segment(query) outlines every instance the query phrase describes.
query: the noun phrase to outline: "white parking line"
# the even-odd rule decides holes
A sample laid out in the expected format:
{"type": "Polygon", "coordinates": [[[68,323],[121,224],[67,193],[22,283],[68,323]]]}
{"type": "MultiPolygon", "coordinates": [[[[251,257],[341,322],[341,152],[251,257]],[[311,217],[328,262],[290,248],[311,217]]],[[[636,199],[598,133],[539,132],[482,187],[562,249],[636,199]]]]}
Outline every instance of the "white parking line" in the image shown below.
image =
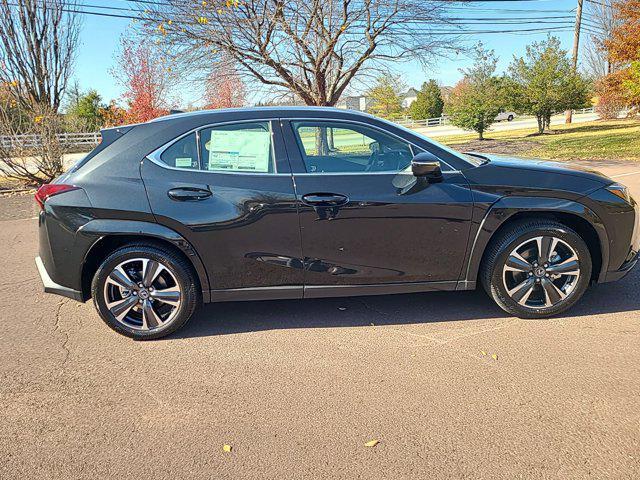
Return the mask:
{"type": "Polygon", "coordinates": [[[626,173],[616,175],[612,175],[611,178],[615,178],[628,176],[640,174],[640,170],[637,171],[626,173]]]}

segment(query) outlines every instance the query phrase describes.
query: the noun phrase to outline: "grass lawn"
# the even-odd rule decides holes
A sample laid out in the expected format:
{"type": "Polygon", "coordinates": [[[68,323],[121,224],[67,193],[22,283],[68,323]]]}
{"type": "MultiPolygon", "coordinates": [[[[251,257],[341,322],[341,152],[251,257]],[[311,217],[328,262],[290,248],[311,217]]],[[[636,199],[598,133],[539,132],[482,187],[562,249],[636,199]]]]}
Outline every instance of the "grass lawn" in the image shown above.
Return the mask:
{"type": "Polygon", "coordinates": [[[476,134],[469,134],[438,137],[434,139],[460,151],[473,151],[491,153],[513,154],[524,157],[560,160],[603,160],[640,161],[640,119],[624,119],[622,120],[588,122],[568,125],[554,126],[551,133],[538,136],[535,129],[528,129],[486,133],[487,140],[478,141],[476,134]]]}

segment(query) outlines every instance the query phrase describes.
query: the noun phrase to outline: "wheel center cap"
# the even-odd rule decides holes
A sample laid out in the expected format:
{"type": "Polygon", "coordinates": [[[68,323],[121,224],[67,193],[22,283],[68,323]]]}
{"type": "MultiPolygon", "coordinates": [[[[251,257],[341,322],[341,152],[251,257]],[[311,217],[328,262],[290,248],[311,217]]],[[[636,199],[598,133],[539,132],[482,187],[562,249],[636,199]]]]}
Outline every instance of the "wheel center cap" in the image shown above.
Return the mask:
{"type": "Polygon", "coordinates": [[[138,297],[143,300],[145,300],[149,298],[149,293],[146,289],[142,288],[143,289],[140,289],[138,293],[138,297]]]}
{"type": "Polygon", "coordinates": [[[546,270],[542,267],[536,267],[534,270],[534,275],[537,277],[544,277],[546,273],[546,270]]]}

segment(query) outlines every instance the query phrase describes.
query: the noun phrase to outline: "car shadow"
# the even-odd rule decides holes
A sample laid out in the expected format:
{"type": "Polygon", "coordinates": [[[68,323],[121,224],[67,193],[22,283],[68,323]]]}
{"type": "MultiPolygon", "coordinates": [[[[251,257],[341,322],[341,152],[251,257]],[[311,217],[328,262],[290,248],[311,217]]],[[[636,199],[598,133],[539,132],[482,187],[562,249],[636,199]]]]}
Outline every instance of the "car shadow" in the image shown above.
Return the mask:
{"type": "MultiPolygon", "coordinates": [[[[203,306],[185,327],[165,338],[169,339],[212,336],[280,329],[351,327],[420,324],[486,319],[505,319],[509,316],[496,306],[482,290],[468,292],[434,292],[414,294],[317,299],[214,303],[203,306]]],[[[640,309],[640,270],[636,269],[619,282],[591,287],[580,302],[563,316],[567,318],[611,313],[635,311],[640,309]]]]}

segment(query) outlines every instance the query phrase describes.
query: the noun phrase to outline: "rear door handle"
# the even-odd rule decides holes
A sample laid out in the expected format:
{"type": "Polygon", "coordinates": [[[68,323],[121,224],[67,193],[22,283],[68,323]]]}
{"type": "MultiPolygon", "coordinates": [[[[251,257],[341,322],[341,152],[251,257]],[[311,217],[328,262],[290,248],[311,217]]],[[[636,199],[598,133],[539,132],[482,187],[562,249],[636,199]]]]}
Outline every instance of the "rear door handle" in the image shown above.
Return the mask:
{"type": "Polygon", "coordinates": [[[178,201],[198,201],[206,199],[212,196],[212,192],[208,189],[193,187],[177,187],[179,188],[174,188],[168,191],[168,196],[172,199],[178,201]]]}
{"type": "Polygon", "coordinates": [[[316,207],[335,207],[344,205],[349,202],[349,198],[345,195],[333,193],[310,193],[302,196],[302,202],[305,204],[316,207]]]}

